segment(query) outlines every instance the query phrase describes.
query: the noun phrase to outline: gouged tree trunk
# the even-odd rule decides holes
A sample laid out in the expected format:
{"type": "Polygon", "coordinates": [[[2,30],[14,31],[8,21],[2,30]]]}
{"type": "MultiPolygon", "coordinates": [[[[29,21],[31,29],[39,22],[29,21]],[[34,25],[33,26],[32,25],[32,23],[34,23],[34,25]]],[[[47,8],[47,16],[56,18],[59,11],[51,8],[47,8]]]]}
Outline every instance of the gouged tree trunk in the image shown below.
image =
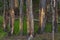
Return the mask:
{"type": "Polygon", "coordinates": [[[13,34],[14,28],[14,18],[15,20],[14,16],[15,18],[14,13],[14,9],[11,9],[10,12],[10,23],[11,31],[10,29],[11,33],[12,34],[13,34]]]}
{"type": "Polygon", "coordinates": [[[12,34],[13,34],[14,28],[14,16],[15,18],[14,12],[14,8],[13,10],[14,5],[14,1],[12,0],[10,0],[10,12],[9,10],[10,16],[10,23],[11,31],[10,29],[11,33],[12,34]]]}
{"type": "Polygon", "coordinates": [[[30,37],[27,39],[29,40],[31,36],[32,37],[33,37],[34,31],[34,25],[33,16],[32,5],[32,0],[26,0],[26,5],[27,17],[27,35],[28,33],[30,37]]]}
{"type": "Polygon", "coordinates": [[[22,36],[23,32],[23,0],[20,0],[20,33],[22,36]]]}
{"type": "Polygon", "coordinates": [[[41,32],[43,32],[45,27],[45,15],[46,11],[45,13],[46,9],[46,0],[40,0],[39,12],[39,21],[40,19],[39,23],[40,29],[41,27],[41,32]]]}
{"type": "Polygon", "coordinates": [[[15,18],[18,18],[19,16],[19,4],[18,0],[14,0],[14,8],[15,14],[15,18]]]}

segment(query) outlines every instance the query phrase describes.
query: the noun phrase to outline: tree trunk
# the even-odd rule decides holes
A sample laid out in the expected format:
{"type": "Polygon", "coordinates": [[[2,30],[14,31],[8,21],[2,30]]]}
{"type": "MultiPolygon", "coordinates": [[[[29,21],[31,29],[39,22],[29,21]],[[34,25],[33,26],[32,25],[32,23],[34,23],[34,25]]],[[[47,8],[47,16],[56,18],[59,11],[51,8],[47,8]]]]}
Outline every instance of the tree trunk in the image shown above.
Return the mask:
{"type": "Polygon", "coordinates": [[[51,0],[51,4],[52,14],[52,39],[54,40],[54,32],[57,32],[57,26],[58,20],[58,16],[57,13],[58,15],[57,10],[57,6],[56,8],[57,4],[57,0],[51,0]]]}
{"type": "Polygon", "coordinates": [[[45,15],[46,11],[45,13],[46,9],[46,0],[40,0],[40,2],[39,6],[40,4],[39,9],[39,21],[40,19],[39,24],[39,29],[41,30],[37,30],[43,32],[45,27],[45,21],[46,23],[45,15]]]}
{"type": "Polygon", "coordinates": [[[14,0],[14,8],[15,14],[15,18],[18,18],[19,16],[19,4],[18,0],[14,0]]]}
{"type": "MultiPolygon", "coordinates": [[[[26,0],[26,5],[27,17],[27,33],[29,36],[29,38],[33,36],[34,34],[34,26],[33,15],[32,4],[32,0],[26,0]]],[[[29,39],[28,38],[28,40],[29,40],[29,39]]]]}
{"type": "Polygon", "coordinates": [[[20,0],[20,33],[22,36],[23,32],[23,0],[20,0]]]}
{"type": "Polygon", "coordinates": [[[4,31],[6,26],[5,21],[5,0],[4,1],[4,8],[3,19],[3,25],[4,31]]]}
{"type": "Polygon", "coordinates": [[[29,4],[28,6],[29,0],[26,0],[26,6],[27,18],[27,34],[31,33],[30,32],[30,26],[29,21],[30,23],[29,14],[29,4]]]}
{"type": "Polygon", "coordinates": [[[8,13],[9,15],[8,11],[9,13],[8,9],[7,0],[4,0],[4,11],[3,15],[4,19],[3,17],[3,23],[4,31],[7,31],[7,27],[9,20],[9,18],[8,13]]]}
{"type": "Polygon", "coordinates": [[[10,16],[10,24],[11,30],[10,31],[12,36],[14,29],[14,16],[15,18],[14,13],[14,8],[13,10],[14,5],[14,1],[12,0],[10,0],[10,12],[9,10],[10,16]]]}
{"type": "Polygon", "coordinates": [[[14,0],[14,8],[18,8],[18,2],[19,4],[18,0],[14,0]]]}

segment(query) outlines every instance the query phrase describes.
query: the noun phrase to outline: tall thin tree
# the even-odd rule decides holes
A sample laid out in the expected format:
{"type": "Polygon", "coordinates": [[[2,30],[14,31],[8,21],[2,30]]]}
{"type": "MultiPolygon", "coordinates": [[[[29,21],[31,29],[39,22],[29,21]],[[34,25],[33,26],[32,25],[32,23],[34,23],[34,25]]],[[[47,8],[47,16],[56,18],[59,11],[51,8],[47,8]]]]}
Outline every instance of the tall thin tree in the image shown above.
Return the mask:
{"type": "Polygon", "coordinates": [[[54,33],[57,32],[57,28],[56,30],[57,26],[58,20],[57,21],[58,17],[57,13],[58,15],[57,10],[57,6],[56,8],[57,4],[57,0],[51,0],[51,4],[52,14],[52,40],[54,40],[54,33]]]}
{"type": "Polygon", "coordinates": [[[8,12],[8,7],[7,0],[4,0],[4,8],[3,19],[3,23],[4,31],[7,31],[7,28],[6,30],[8,23],[9,19],[8,12]]]}
{"type": "Polygon", "coordinates": [[[5,0],[4,1],[4,8],[3,19],[3,25],[4,31],[6,26],[5,21],[5,0]]]}
{"type": "Polygon", "coordinates": [[[45,27],[45,21],[46,23],[45,16],[46,11],[45,13],[46,9],[46,0],[40,0],[39,9],[39,21],[40,19],[39,24],[39,29],[41,29],[37,31],[43,32],[45,27]]]}
{"type": "Polygon", "coordinates": [[[22,36],[23,33],[23,0],[20,0],[20,32],[22,36]]]}
{"type": "Polygon", "coordinates": [[[33,37],[34,33],[34,23],[33,19],[34,19],[33,15],[32,4],[32,0],[26,0],[26,5],[27,17],[27,32],[29,35],[29,36],[28,40],[32,37],[33,37]]]}
{"type": "Polygon", "coordinates": [[[12,36],[14,29],[14,16],[15,18],[14,11],[14,0],[10,0],[10,12],[9,10],[10,16],[10,25],[11,29],[10,32],[12,36]]]}

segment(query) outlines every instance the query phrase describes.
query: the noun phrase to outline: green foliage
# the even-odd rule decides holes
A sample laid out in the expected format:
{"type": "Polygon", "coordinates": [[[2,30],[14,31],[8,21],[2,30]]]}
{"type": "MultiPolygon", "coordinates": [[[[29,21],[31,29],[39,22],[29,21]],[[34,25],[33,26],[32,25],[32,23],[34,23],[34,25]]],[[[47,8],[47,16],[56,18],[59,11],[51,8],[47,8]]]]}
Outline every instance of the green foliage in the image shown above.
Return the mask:
{"type": "MultiPolygon", "coordinates": [[[[0,38],[2,38],[7,35],[7,33],[3,31],[2,25],[3,21],[3,17],[1,15],[0,17],[0,38]]],[[[18,35],[20,31],[19,28],[19,19],[16,19],[14,25],[14,34],[17,35],[18,35]]],[[[27,33],[27,28],[26,17],[24,15],[23,26],[23,34],[26,35],[27,33]]],[[[52,32],[52,24],[50,23],[46,23],[45,32],[52,32]]],[[[34,27],[34,32],[36,33],[38,29],[38,22],[35,21],[34,24],[35,24],[34,27]]],[[[58,24],[58,30],[60,33],[60,24],[58,24]]],[[[9,25],[7,26],[9,27],[9,25]]],[[[8,29],[9,29],[10,28],[8,28],[8,29]]]]}
{"type": "Polygon", "coordinates": [[[39,0],[35,0],[37,1],[33,0],[33,3],[39,3],[39,0]]]}
{"type": "Polygon", "coordinates": [[[36,7],[35,13],[39,13],[39,9],[37,8],[36,7]]]}
{"type": "Polygon", "coordinates": [[[45,31],[48,32],[52,32],[52,23],[46,23],[45,31]]]}
{"type": "Polygon", "coordinates": [[[23,20],[24,18],[23,23],[23,34],[26,35],[27,33],[27,27],[26,16],[24,16],[23,20]]]}
{"type": "Polygon", "coordinates": [[[16,19],[14,25],[14,34],[18,35],[20,31],[19,28],[19,19],[16,19]]]}
{"type": "Polygon", "coordinates": [[[4,6],[3,5],[2,1],[1,3],[0,1],[0,7],[4,6]]]}
{"type": "Polygon", "coordinates": [[[0,15],[0,27],[2,27],[3,19],[2,15],[1,17],[0,15]]]}
{"type": "Polygon", "coordinates": [[[34,24],[34,32],[35,34],[38,30],[38,22],[35,21],[34,24]]]}
{"type": "Polygon", "coordinates": [[[0,16],[0,40],[6,36],[7,34],[8,33],[4,32],[2,26],[3,22],[3,18],[4,17],[0,16]]]}

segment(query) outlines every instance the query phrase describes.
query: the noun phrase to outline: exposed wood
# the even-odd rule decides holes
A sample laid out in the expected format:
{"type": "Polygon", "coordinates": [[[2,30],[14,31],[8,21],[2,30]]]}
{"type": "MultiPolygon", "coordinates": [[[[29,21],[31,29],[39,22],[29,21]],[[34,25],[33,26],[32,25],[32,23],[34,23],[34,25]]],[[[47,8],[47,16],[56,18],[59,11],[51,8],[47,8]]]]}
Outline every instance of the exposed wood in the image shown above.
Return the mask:
{"type": "Polygon", "coordinates": [[[40,0],[39,9],[39,28],[41,28],[41,32],[43,32],[45,27],[46,20],[44,19],[46,19],[45,16],[46,11],[45,13],[46,9],[46,0],[40,0]]]}
{"type": "Polygon", "coordinates": [[[9,4],[10,8],[9,12],[10,14],[10,24],[11,30],[10,31],[12,35],[14,31],[14,21],[15,17],[14,12],[13,6],[14,8],[14,1],[12,0],[10,0],[10,6],[9,4]]]}

